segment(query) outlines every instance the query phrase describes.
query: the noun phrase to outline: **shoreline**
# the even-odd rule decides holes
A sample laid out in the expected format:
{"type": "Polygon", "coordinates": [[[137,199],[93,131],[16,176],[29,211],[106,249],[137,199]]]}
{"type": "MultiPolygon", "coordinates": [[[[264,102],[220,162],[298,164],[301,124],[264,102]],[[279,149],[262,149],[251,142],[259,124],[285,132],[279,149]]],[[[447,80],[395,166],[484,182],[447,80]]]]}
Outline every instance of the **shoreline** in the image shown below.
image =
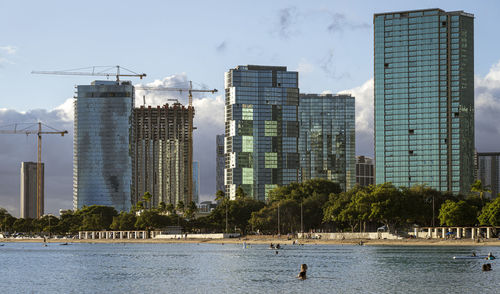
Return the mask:
{"type": "MultiPolygon", "coordinates": [[[[405,239],[399,240],[377,239],[357,239],[335,240],[307,239],[299,239],[287,240],[287,238],[281,238],[269,236],[246,236],[248,237],[236,238],[214,239],[113,239],[87,239],[83,240],[75,239],[47,239],[48,243],[100,243],[104,244],[119,243],[156,244],[192,244],[196,243],[217,244],[243,244],[244,241],[249,245],[267,245],[271,243],[285,245],[292,245],[294,240],[298,240],[299,244],[310,245],[359,245],[362,241],[364,246],[500,246],[500,240],[496,239],[485,240],[478,243],[471,239],[444,240],[442,239],[405,239]]],[[[43,239],[20,239],[2,238],[0,243],[43,243],[43,239]]]]}

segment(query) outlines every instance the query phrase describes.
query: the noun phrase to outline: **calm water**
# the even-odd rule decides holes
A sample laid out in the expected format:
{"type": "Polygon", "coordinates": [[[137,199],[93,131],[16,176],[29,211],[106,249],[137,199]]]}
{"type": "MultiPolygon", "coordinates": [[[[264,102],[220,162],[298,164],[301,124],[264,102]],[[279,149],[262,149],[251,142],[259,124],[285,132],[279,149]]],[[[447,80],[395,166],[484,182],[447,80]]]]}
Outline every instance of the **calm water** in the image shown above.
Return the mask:
{"type": "Polygon", "coordinates": [[[453,255],[468,255],[474,250],[479,254],[491,252],[500,257],[500,247],[422,247],[362,246],[328,246],[324,245],[286,246],[277,254],[263,245],[255,245],[244,250],[242,245],[198,244],[74,244],[63,246],[53,243],[43,248],[40,243],[5,243],[0,249],[0,293],[250,293],[493,293],[500,293],[500,260],[491,261],[494,271],[482,272],[481,267],[485,260],[452,260],[453,255]],[[301,262],[308,265],[308,280],[302,281],[296,279],[301,262]]]}

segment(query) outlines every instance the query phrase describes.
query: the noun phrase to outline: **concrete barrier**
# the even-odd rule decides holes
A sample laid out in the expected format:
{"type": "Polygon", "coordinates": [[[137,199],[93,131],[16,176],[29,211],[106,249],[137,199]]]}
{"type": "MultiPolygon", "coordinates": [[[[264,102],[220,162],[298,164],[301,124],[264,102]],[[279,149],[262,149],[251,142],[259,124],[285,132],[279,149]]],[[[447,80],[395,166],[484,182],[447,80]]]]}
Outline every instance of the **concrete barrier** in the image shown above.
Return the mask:
{"type": "Polygon", "coordinates": [[[218,234],[157,234],[152,238],[155,239],[218,239],[231,238],[235,238],[240,237],[240,233],[234,233],[228,234],[220,233],[218,234]]]}
{"type": "Polygon", "coordinates": [[[375,232],[355,233],[351,233],[345,232],[347,233],[304,233],[302,237],[302,233],[297,234],[299,238],[317,239],[330,240],[339,240],[360,239],[389,239],[394,240],[399,239],[403,239],[403,238],[388,232],[375,232]]]}

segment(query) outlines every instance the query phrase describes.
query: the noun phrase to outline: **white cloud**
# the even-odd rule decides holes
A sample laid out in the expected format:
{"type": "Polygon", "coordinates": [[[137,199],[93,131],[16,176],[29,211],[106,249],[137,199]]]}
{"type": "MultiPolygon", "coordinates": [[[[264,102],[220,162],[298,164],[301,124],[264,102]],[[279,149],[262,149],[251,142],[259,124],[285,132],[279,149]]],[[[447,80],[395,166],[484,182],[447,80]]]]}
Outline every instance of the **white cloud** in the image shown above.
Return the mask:
{"type": "Polygon", "coordinates": [[[308,62],[306,59],[302,58],[299,62],[297,67],[295,70],[302,74],[305,74],[310,73],[314,71],[314,65],[308,62]]]}
{"type": "Polygon", "coordinates": [[[17,48],[14,46],[9,45],[7,46],[0,46],[0,50],[6,53],[11,55],[16,53],[17,52],[17,48]]]}
{"type": "Polygon", "coordinates": [[[498,123],[498,118],[500,111],[500,61],[491,67],[489,72],[484,77],[476,76],[475,79],[475,131],[476,149],[480,152],[494,151],[496,152],[500,151],[500,126],[498,123]]]}
{"type": "Polygon", "coordinates": [[[7,64],[14,64],[14,62],[9,59],[11,58],[7,58],[6,59],[5,54],[9,55],[13,55],[17,52],[17,48],[13,46],[8,45],[6,46],[0,46],[0,67],[2,67],[7,64]]]}
{"type": "Polygon", "coordinates": [[[373,156],[373,120],[374,122],[373,113],[373,92],[374,94],[373,78],[364,83],[360,86],[339,92],[339,94],[350,94],[355,97],[356,127],[356,154],[363,155],[373,156]]]}

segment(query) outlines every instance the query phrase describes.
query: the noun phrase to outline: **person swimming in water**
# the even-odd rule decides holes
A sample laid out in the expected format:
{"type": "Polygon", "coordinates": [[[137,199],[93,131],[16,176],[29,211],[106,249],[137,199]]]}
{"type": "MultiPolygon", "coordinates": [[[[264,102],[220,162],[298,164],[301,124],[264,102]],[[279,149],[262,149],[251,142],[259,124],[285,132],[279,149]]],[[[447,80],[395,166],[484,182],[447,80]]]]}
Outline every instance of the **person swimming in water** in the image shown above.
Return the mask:
{"type": "Polygon", "coordinates": [[[482,271],[491,271],[492,269],[491,264],[489,263],[487,264],[483,264],[482,267],[482,271]]]}
{"type": "Polygon", "coordinates": [[[493,253],[489,252],[487,258],[486,256],[486,260],[493,260],[497,258],[491,254],[493,253]]]}
{"type": "Polygon", "coordinates": [[[306,275],[307,270],[307,266],[306,264],[302,264],[300,270],[299,274],[298,274],[297,278],[301,280],[305,280],[307,278],[306,275]]]}

